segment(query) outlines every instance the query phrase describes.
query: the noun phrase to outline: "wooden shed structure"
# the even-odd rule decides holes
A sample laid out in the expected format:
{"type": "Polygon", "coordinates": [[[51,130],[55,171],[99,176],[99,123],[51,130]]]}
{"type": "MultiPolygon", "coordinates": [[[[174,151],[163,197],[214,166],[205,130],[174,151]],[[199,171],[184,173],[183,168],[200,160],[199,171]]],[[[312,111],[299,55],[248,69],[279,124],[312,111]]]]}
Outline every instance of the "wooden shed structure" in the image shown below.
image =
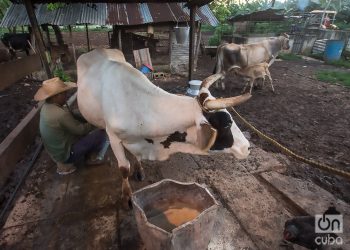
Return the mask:
{"type": "Polygon", "coordinates": [[[192,79],[193,72],[194,58],[195,31],[195,19],[198,8],[202,6],[211,2],[211,0],[168,0],[166,1],[158,0],[159,1],[153,0],[93,0],[86,1],[80,0],[20,0],[12,0],[12,3],[18,4],[22,3],[25,5],[29,20],[39,48],[41,58],[46,72],[49,78],[52,76],[47,59],[45,55],[46,51],[44,44],[42,35],[40,31],[38,22],[37,18],[35,14],[34,4],[62,3],[121,3],[119,4],[128,3],[132,4],[141,3],[162,3],[166,4],[173,3],[177,2],[184,3],[189,10],[189,24],[190,28],[189,45],[189,53],[188,75],[189,79],[192,79]]]}
{"type": "MultiPolygon", "coordinates": [[[[131,63],[133,50],[141,49],[146,47],[149,48],[152,60],[156,60],[156,64],[170,65],[171,73],[186,73],[188,69],[189,53],[189,44],[188,39],[185,44],[179,44],[175,42],[174,25],[186,26],[190,20],[190,11],[183,1],[182,3],[99,3],[95,4],[81,3],[71,3],[54,10],[49,10],[48,4],[35,4],[35,14],[39,25],[68,26],[71,32],[70,26],[75,25],[92,25],[113,26],[113,31],[108,31],[109,45],[112,48],[118,48],[122,50],[131,63]]],[[[9,28],[13,27],[30,25],[30,23],[25,6],[22,4],[12,4],[6,12],[4,17],[0,23],[0,27],[4,27],[9,28]]],[[[198,27],[202,24],[214,26],[218,25],[218,21],[210,9],[208,5],[203,5],[196,10],[195,19],[197,26],[197,37],[200,31],[198,27]]],[[[48,47],[52,46],[51,45],[49,32],[47,31],[45,36],[48,47]]],[[[88,29],[86,29],[88,50],[90,50],[90,45],[88,33],[88,29]]],[[[199,47],[196,42],[196,53],[199,47]]]]}

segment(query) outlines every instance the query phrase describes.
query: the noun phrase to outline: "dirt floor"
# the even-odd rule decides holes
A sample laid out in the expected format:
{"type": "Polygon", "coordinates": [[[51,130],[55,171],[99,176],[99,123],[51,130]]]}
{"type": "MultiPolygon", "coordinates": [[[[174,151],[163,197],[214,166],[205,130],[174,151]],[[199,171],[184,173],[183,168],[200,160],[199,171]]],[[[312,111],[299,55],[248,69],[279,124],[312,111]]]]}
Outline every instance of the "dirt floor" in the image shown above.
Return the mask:
{"type": "MultiPolygon", "coordinates": [[[[321,62],[310,59],[297,61],[278,61],[273,64],[270,69],[276,93],[272,92],[268,81],[263,89],[253,89],[253,97],[245,103],[237,107],[237,111],[259,130],[276,140],[293,151],[307,158],[341,169],[350,171],[350,133],[348,129],[350,125],[350,89],[342,86],[317,81],[314,75],[316,71],[329,69],[336,70],[341,70],[321,62]]],[[[350,202],[350,182],[312,168],[300,162],[291,159],[288,163],[288,172],[293,176],[312,179],[317,183],[331,191],[340,198],[350,202]]],[[[223,97],[240,95],[245,83],[239,78],[231,75],[224,79],[227,87],[224,91],[212,85],[211,91],[214,97],[223,97]]],[[[176,78],[165,80],[156,81],[160,86],[172,92],[185,93],[187,78],[176,78]]],[[[196,79],[203,79],[209,75],[214,66],[214,59],[203,57],[199,61],[198,70],[195,74],[196,79]]],[[[250,131],[252,136],[251,140],[265,150],[273,152],[280,152],[278,149],[261,139],[254,133],[250,131]]],[[[242,130],[249,130],[236,116],[235,120],[242,130]]],[[[344,70],[350,74],[350,70],[344,70]]]]}
{"type": "MultiPolygon", "coordinates": [[[[314,79],[314,73],[318,70],[335,68],[316,61],[300,60],[302,61],[278,61],[273,64],[270,70],[273,78],[276,93],[271,92],[270,86],[266,84],[264,89],[254,89],[252,99],[236,108],[245,118],[260,130],[297,153],[314,160],[336,167],[350,171],[350,133],[348,129],[350,124],[350,102],[349,89],[342,86],[321,82],[314,79]]],[[[0,92],[0,103],[3,108],[0,114],[1,127],[0,132],[0,139],[3,140],[6,136],[31,109],[36,104],[32,99],[41,82],[29,80],[23,80],[0,92]]],[[[292,160],[288,163],[290,175],[306,178],[310,178],[317,183],[331,191],[339,197],[350,202],[350,184],[342,179],[323,173],[297,161],[292,160]]],[[[155,84],[171,92],[178,93],[185,93],[187,86],[187,79],[179,76],[164,79],[154,80],[155,84]]],[[[223,91],[212,86],[212,94],[217,97],[239,95],[244,85],[241,79],[230,76],[226,78],[227,90],[223,91]]],[[[204,56],[199,59],[198,70],[195,74],[195,78],[202,79],[210,74],[214,66],[214,59],[204,56]]],[[[252,132],[252,141],[267,151],[278,152],[274,147],[259,138],[252,132]]],[[[249,130],[237,120],[243,130],[249,130]]]]}
{"type": "MultiPolygon", "coordinates": [[[[315,80],[314,75],[316,71],[326,69],[338,69],[313,60],[303,60],[299,61],[276,61],[270,69],[276,92],[272,93],[268,84],[262,89],[253,89],[253,98],[237,107],[237,111],[257,128],[297,153],[308,158],[342,169],[350,171],[350,106],[350,89],[339,85],[329,84],[315,80]]],[[[1,141],[31,109],[35,104],[32,99],[40,83],[34,81],[24,80],[7,89],[0,92],[0,102],[2,109],[0,114],[1,124],[0,135],[1,141]]],[[[269,166],[282,166],[286,167],[284,174],[306,180],[310,180],[346,202],[350,203],[350,182],[343,179],[315,169],[305,164],[278,154],[273,155],[279,162],[269,166]]],[[[228,192],[241,192],[235,189],[228,181],[240,181],[232,177],[227,179],[227,175],[236,173],[230,164],[226,166],[222,158],[200,158],[192,157],[200,166],[204,166],[203,171],[196,170],[188,173],[184,170],[179,178],[183,180],[198,181],[209,184],[216,183],[222,183],[218,186],[210,185],[215,191],[217,195],[224,195],[228,192]]],[[[187,86],[187,79],[178,75],[163,79],[155,80],[155,84],[173,93],[185,93],[187,86]]],[[[239,95],[244,85],[241,79],[230,76],[226,78],[226,90],[211,88],[213,96],[218,97],[239,95]]],[[[176,176],[177,170],[168,166],[161,174],[155,169],[158,165],[167,165],[162,163],[147,163],[149,178],[143,185],[157,181],[163,178],[168,178],[176,176]]],[[[261,139],[244,125],[233,115],[241,130],[249,133],[257,151],[261,148],[269,153],[276,153],[280,151],[261,139]]],[[[215,60],[202,55],[198,63],[198,70],[195,74],[195,78],[200,80],[211,74],[215,60]]],[[[253,155],[244,164],[244,172],[260,169],[257,165],[268,162],[266,158],[259,156],[253,155]]],[[[45,164],[50,166],[50,171],[54,176],[53,164],[44,153],[44,166],[39,167],[33,174],[43,182],[49,183],[45,174],[45,164]]],[[[125,244],[131,244],[133,240],[132,236],[122,235],[123,240],[117,237],[110,240],[109,246],[125,244]]],[[[30,188],[28,192],[35,197],[42,197],[42,190],[40,186],[30,188]]],[[[228,200],[238,198],[229,196],[223,198],[227,207],[222,213],[231,213],[228,200]]],[[[128,227],[128,221],[132,220],[130,214],[128,219],[122,221],[121,227],[128,227]]],[[[253,243],[247,243],[243,246],[256,246],[257,242],[253,239],[253,243]]],[[[23,235],[33,237],[34,232],[30,231],[23,235]]],[[[89,210],[88,215],[94,214],[98,210],[89,210]]],[[[289,217],[290,213],[285,213],[283,218],[289,217]]],[[[57,220],[53,218],[52,222],[57,225],[57,220]]],[[[248,184],[242,178],[243,186],[248,184]]],[[[55,241],[58,236],[54,235],[52,240],[55,241]]],[[[250,230],[255,229],[252,224],[250,230]]],[[[56,230],[65,230],[60,227],[56,230]]],[[[239,210],[241,207],[233,207],[239,210]]],[[[223,239],[217,239],[218,243],[223,239]]]]}

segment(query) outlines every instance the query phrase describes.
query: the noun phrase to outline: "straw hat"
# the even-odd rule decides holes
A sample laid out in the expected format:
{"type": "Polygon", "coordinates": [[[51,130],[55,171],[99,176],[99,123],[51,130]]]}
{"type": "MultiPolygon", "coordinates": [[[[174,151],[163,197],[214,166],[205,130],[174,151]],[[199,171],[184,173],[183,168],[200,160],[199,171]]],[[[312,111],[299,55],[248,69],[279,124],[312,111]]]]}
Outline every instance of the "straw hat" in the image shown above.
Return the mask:
{"type": "Polygon", "coordinates": [[[34,97],[35,101],[42,101],[50,97],[68,90],[77,87],[76,83],[70,82],[64,82],[57,77],[51,79],[43,81],[42,87],[39,88],[34,97]]]}

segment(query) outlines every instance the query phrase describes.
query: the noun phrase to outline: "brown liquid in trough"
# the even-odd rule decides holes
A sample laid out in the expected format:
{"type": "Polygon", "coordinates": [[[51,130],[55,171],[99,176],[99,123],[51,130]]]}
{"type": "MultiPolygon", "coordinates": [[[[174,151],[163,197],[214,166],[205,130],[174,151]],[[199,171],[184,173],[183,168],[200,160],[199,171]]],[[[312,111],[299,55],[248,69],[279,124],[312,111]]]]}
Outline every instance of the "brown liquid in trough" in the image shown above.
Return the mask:
{"type": "Polygon", "coordinates": [[[189,206],[189,205],[182,202],[177,202],[167,205],[169,206],[162,206],[162,208],[158,207],[157,208],[153,208],[149,212],[150,215],[148,219],[149,222],[169,232],[181,225],[194,219],[202,212],[197,209],[189,206]]]}

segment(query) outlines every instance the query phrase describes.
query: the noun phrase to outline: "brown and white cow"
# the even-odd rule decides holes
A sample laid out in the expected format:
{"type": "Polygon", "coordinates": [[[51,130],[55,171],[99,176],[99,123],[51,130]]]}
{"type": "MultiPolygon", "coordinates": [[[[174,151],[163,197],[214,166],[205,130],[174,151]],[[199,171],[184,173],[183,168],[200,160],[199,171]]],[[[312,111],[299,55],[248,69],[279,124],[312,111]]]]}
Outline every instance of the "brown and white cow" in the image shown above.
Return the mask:
{"type": "MultiPolygon", "coordinates": [[[[129,201],[131,194],[128,178],[130,170],[130,163],[125,154],[126,150],[132,153],[140,163],[141,159],[156,160],[165,160],[173,153],[180,152],[203,155],[216,152],[223,152],[232,154],[239,159],[245,159],[249,154],[249,142],[237,126],[229,113],[225,108],[234,106],[245,101],[250,98],[250,94],[222,99],[216,99],[210,94],[209,86],[223,75],[215,74],[205,79],[202,83],[198,98],[171,94],[152,84],[146,76],[126,62],[123,54],[118,50],[97,49],[80,56],[77,62],[78,78],[78,92],[77,96],[79,108],[86,120],[98,127],[106,129],[114,153],[123,177],[122,190],[122,196],[124,205],[129,201]]],[[[143,170],[139,163],[136,176],[143,177],[143,170]]]]}
{"type": "Polygon", "coordinates": [[[214,73],[221,73],[224,75],[221,79],[222,89],[225,89],[225,87],[223,79],[226,73],[228,73],[231,69],[239,67],[243,69],[247,67],[266,62],[271,66],[280,51],[289,49],[289,37],[287,34],[283,34],[282,36],[271,38],[257,43],[240,45],[232,43],[228,43],[220,45],[217,50],[216,63],[214,73]]]}
{"type": "Polygon", "coordinates": [[[263,80],[262,86],[263,85],[264,86],[265,81],[265,77],[267,76],[270,82],[272,91],[274,92],[274,86],[273,88],[272,78],[269,69],[268,70],[269,64],[267,63],[260,63],[255,65],[246,67],[242,69],[238,66],[234,66],[232,69],[237,75],[241,75],[242,76],[248,80],[244,88],[243,87],[242,93],[244,93],[248,85],[250,84],[250,88],[249,92],[251,95],[254,83],[256,79],[262,78],[263,80]]]}

